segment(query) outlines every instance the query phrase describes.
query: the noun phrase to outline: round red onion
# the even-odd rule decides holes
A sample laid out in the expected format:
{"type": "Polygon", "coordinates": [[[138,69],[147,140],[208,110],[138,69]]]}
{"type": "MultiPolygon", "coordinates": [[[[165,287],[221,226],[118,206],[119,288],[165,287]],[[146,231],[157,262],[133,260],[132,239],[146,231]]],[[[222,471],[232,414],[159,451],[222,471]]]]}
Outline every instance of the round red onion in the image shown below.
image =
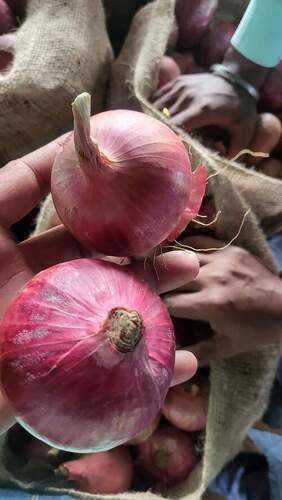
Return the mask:
{"type": "Polygon", "coordinates": [[[200,381],[200,383],[190,384],[192,383],[184,384],[171,388],[165,400],[162,411],[168,421],[179,429],[190,432],[201,431],[205,428],[207,420],[209,397],[209,388],[207,380],[204,382],[200,381]]]}
{"type": "Polygon", "coordinates": [[[61,220],[73,235],[85,246],[107,255],[124,256],[143,255],[161,243],[165,239],[175,239],[195,215],[199,209],[205,191],[206,177],[204,167],[200,167],[192,174],[188,154],[182,142],[171,129],[158,120],[139,112],[124,110],[109,111],[93,116],[90,122],[90,96],[85,93],[77,97],[73,104],[74,120],[74,134],[70,135],[56,158],[52,173],[51,189],[55,206],[61,220]]]}
{"type": "Polygon", "coordinates": [[[133,465],[129,451],[126,447],[119,447],[109,451],[99,453],[83,455],[75,460],[71,460],[63,463],[57,470],[55,475],[65,477],[74,482],[77,488],[82,491],[94,494],[112,495],[128,491],[130,489],[133,477],[133,465]]]}
{"type": "Polygon", "coordinates": [[[199,459],[193,440],[189,434],[168,425],[164,427],[157,429],[155,433],[145,442],[138,446],[138,461],[145,475],[154,482],[157,489],[166,486],[171,486],[187,478],[192,469],[194,468],[199,459]]]}
{"type": "Polygon", "coordinates": [[[7,311],[1,327],[2,342],[2,386],[19,422],[36,437],[57,448],[78,452],[104,451],[128,441],[144,429],[159,412],[170,384],[174,366],[175,345],[173,329],[169,314],[161,300],[146,283],[137,278],[127,267],[104,261],[81,259],[57,265],[41,272],[28,283],[7,311]]]}
{"type": "Polygon", "coordinates": [[[127,445],[134,446],[142,443],[148,439],[156,430],[159,424],[161,417],[160,413],[144,430],[132,439],[126,443],[127,445]]]}

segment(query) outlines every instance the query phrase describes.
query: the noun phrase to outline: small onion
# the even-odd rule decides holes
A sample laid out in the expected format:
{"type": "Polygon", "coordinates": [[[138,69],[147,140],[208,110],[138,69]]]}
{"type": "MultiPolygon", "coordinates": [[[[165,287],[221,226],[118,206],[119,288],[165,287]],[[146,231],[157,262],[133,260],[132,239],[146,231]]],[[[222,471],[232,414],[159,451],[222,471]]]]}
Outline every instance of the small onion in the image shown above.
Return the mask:
{"type": "Polygon", "coordinates": [[[133,477],[133,465],[129,451],[126,447],[119,447],[105,452],[83,455],[76,459],[65,462],[56,470],[56,476],[66,478],[74,482],[76,487],[81,491],[93,494],[108,495],[121,493],[130,490],[133,477]]]}
{"type": "Polygon", "coordinates": [[[163,414],[169,422],[181,430],[190,432],[201,431],[205,428],[207,421],[209,398],[209,388],[208,381],[203,382],[201,380],[200,383],[191,384],[191,383],[179,385],[170,389],[167,396],[162,409],[163,414]]]}
{"type": "Polygon", "coordinates": [[[54,203],[60,219],[73,235],[86,247],[107,255],[122,256],[131,256],[144,255],[165,240],[174,240],[198,212],[205,191],[206,179],[205,167],[201,166],[192,174],[188,153],[178,136],[168,127],[158,120],[138,112],[126,110],[117,110],[104,112],[90,118],[90,95],[85,93],[77,97],[73,104],[74,120],[74,133],[69,136],[55,160],[52,173],[51,188],[54,203]]]}
{"type": "Polygon", "coordinates": [[[186,479],[199,460],[193,439],[189,434],[167,424],[165,427],[157,429],[153,435],[148,440],[137,447],[138,462],[145,476],[153,481],[155,489],[159,489],[166,486],[172,486],[181,481],[186,479]]]}
{"type": "Polygon", "coordinates": [[[142,431],[159,413],[170,384],[174,367],[175,345],[173,329],[170,317],[161,300],[146,283],[137,278],[127,267],[104,261],[82,259],[59,264],[41,272],[28,283],[6,312],[1,328],[2,343],[1,378],[3,388],[19,422],[31,433],[51,446],[74,452],[105,451],[128,441],[142,431]]]}

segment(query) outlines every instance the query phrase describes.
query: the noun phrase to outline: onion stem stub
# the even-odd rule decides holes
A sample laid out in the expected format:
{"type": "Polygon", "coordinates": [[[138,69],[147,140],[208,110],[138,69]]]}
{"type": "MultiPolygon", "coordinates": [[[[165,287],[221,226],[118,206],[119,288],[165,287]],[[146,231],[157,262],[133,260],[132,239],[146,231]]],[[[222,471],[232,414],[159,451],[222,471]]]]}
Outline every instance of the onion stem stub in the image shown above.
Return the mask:
{"type": "Polygon", "coordinates": [[[105,330],[110,341],[119,352],[125,353],[134,351],[142,336],[143,327],[141,318],[137,311],[120,308],[116,308],[111,311],[105,325],[105,330]]]}
{"type": "Polygon", "coordinates": [[[98,149],[90,135],[90,127],[91,105],[91,97],[88,93],[84,92],[76,97],[76,98],[72,104],[72,108],[74,120],[74,142],[76,151],[80,158],[95,162],[95,156],[99,153],[98,149]]]}

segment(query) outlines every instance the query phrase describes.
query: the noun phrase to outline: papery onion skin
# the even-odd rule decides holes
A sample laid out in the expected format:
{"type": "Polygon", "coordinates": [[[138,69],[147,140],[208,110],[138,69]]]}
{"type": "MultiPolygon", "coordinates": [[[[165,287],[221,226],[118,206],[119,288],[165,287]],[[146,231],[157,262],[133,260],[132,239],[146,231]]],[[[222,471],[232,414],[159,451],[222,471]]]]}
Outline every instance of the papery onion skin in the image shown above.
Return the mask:
{"type": "Polygon", "coordinates": [[[1,325],[2,345],[1,376],[2,386],[19,422],[34,435],[51,445],[64,450],[78,452],[105,451],[128,441],[144,429],[159,412],[170,384],[174,367],[175,347],[173,328],[169,315],[161,300],[146,283],[141,281],[127,268],[109,262],[87,259],[81,259],[57,265],[38,274],[25,287],[8,310],[1,325]],[[132,352],[119,352],[103,329],[110,312],[119,308],[138,312],[142,321],[142,331],[141,338],[132,352]]]}
{"type": "MultiPolygon", "coordinates": [[[[52,172],[51,190],[55,206],[61,220],[69,230],[84,246],[107,255],[124,256],[143,255],[157,246],[172,233],[189,203],[189,199],[192,187],[192,173],[188,154],[184,145],[174,132],[160,121],[142,113],[126,110],[115,110],[101,113],[92,117],[90,123],[90,141],[85,140],[84,150],[80,144],[80,155],[75,151],[74,134],[70,135],[55,160],[52,172]]],[[[80,106],[80,95],[76,100],[80,106]]]]}

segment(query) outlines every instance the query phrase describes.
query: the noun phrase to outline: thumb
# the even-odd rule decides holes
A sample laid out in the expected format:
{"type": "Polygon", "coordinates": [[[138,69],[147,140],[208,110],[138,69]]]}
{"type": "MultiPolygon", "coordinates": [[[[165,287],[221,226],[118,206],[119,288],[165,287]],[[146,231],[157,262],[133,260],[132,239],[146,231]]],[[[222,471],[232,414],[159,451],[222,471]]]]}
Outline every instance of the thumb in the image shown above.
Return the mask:
{"type": "Polygon", "coordinates": [[[175,362],[174,373],[171,385],[172,386],[178,385],[185,382],[194,376],[196,372],[197,368],[197,361],[195,356],[191,352],[183,350],[176,351],[175,362]]]}
{"type": "Polygon", "coordinates": [[[215,334],[212,338],[187,347],[188,351],[194,354],[198,362],[199,366],[204,366],[209,364],[214,361],[227,358],[233,355],[232,349],[232,345],[229,340],[225,337],[215,334]]]}
{"type": "Polygon", "coordinates": [[[186,132],[191,132],[194,130],[204,127],[212,125],[217,125],[220,120],[216,113],[210,111],[204,112],[202,110],[199,106],[191,105],[183,111],[176,114],[171,118],[171,123],[176,126],[184,128],[186,132]]]}

